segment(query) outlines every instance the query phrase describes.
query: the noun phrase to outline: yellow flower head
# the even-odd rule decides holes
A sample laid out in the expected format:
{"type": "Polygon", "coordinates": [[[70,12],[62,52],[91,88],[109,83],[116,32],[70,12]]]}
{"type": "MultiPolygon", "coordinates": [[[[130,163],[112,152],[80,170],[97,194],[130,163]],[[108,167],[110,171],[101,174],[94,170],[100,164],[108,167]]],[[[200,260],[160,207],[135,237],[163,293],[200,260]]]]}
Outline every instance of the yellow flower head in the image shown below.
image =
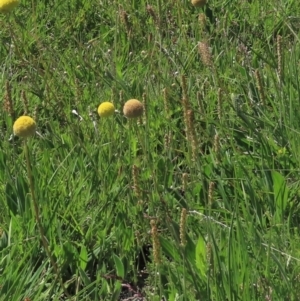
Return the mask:
{"type": "Polygon", "coordinates": [[[110,102],[104,102],[100,104],[98,108],[98,113],[100,117],[108,117],[114,114],[115,110],[115,109],[114,105],[110,102]]]}
{"type": "Polygon", "coordinates": [[[34,120],[31,117],[27,116],[20,116],[15,122],[13,126],[13,129],[14,135],[24,138],[26,138],[35,134],[36,130],[36,124],[34,120]]]}
{"type": "Polygon", "coordinates": [[[192,0],[191,2],[193,6],[197,7],[201,7],[205,5],[207,2],[207,0],[192,0]]]}
{"type": "Polygon", "coordinates": [[[129,99],[125,104],[123,108],[123,112],[126,117],[129,118],[136,118],[142,116],[144,110],[144,106],[143,105],[139,100],[135,99],[129,99]]]}
{"type": "Polygon", "coordinates": [[[19,4],[19,0],[0,0],[0,11],[1,13],[5,13],[9,12],[13,9],[19,4]]]}

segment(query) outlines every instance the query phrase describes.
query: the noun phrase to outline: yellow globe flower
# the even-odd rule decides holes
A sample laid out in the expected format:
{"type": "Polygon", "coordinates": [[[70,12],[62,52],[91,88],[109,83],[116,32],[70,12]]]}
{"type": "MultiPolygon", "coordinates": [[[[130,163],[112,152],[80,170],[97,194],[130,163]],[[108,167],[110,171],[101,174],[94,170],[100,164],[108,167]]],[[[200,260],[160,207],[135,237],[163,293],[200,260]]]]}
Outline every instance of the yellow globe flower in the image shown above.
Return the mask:
{"type": "Polygon", "coordinates": [[[130,99],[124,104],[123,111],[124,115],[128,118],[136,118],[142,116],[142,115],[144,111],[144,107],[142,103],[139,100],[135,99],[130,99]]]}
{"type": "Polygon", "coordinates": [[[36,130],[36,124],[34,120],[31,117],[27,116],[20,116],[15,122],[13,126],[13,129],[14,135],[24,138],[26,138],[35,134],[36,130]]]}
{"type": "Polygon", "coordinates": [[[197,7],[201,7],[205,5],[207,2],[207,0],[192,0],[191,2],[193,6],[197,7]]]}
{"type": "Polygon", "coordinates": [[[19,3],[19,1],[17,0],[0,0],[0,11],[1,13],[5,13],[9,12],[16,7],[19,3]]]}
{"type": "Polygon", "coordinates": [[[110,102],[104,102],[100,104],[98,108],[98,113],[100,117],[108,117],[114,114],[115,110],[115,109],[114,105],[110,102]]]}

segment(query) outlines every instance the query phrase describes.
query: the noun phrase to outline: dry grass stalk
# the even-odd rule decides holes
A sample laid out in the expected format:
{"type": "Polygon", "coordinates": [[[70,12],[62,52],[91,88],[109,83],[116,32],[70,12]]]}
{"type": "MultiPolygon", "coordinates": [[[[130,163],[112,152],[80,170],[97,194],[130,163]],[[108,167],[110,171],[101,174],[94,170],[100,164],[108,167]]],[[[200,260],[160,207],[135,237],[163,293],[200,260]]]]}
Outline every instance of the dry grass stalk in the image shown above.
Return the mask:
{"type": "Polygon", "coordinates": [[[283,64],[282,47],[282,37],[279,35],[277,35],[277,70],[280,83],[281,83],[283,74],[283,64]]]}
{"type": "Polygon", "coordinates": [[[15,115],[14,111],[13,102],[11,94],[11,87],[9,81],[6,81],[5,86],[4,102],[3,107],[4,111],[6,111],[9,115],[10,116],[14,119],[15,119],[15,115]]]}
{"type": "Polygon", "coordinates": [[[185,193],[187,191],[188,183],[188,175],[187,173],[183,173],[182,176],[182,188],[185,193]]]}
{"type": "Polygon", "coordinates": [[[266,103],[265,100],[265,96],[262,80],[258,69],[255,70],[255,75],[256,83],[259,94],[260,99],[263,106],[264,104],[264,107],[266,103]]]}
{"type": "Polygon", "coordinates": [[[192,160],[195,162],[197,158],[198,150],[198,145],[196,133],[194,119],[194,114],[192,110],[188,110],[187,114],[188,122],[188,134],[189,140],[192,150],[192,160]]]}
{"type": "Polygon", "coordinates": [[[28,107],[28,100],[26,96],[26,93],[23,89],[21,92],[21,98],[24,108],[24,115],[28,115],[29,110],[28,107]]]}

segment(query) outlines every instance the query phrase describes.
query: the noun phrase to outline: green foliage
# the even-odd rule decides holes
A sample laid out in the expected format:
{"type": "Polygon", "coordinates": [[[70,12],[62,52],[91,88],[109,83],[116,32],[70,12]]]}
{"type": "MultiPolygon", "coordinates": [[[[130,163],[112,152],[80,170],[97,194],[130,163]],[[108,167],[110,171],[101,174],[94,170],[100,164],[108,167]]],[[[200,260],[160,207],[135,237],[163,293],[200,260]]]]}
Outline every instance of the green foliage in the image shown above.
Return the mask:
{"type": "Polygon", "coordinates": [[[1,15],[0,65],[3,106],[0,131],[0,300],[20,301],[57,300],[125,300],[132,297],[142,300],[250,300],[299,300],[300,244],[299,228],[299,136],[300,132],[299,93],[299,50],[300,6],[297,1],[272,1],[212,0],[202,9],[193,7],[189,1],[113,1],[53,0],[49,1],[24,1],[10,14],[1,15]],[[14,119],[26,113],[36,120],[39,132],[28,141],[35,193],[40,211],[40,218],[51,253],[59,269],[58,275],[42,243],[38,226],[32,211],[33,206],[22,140],[11,136],[14,119]],[[145,103],[145,115],[139,120],[127,120],[122,113],[123,104],[133,97],[145,103]],[[118,112],[108,118],[97,117],[97,108],[104,100],[113,102],[118,112]],[[157,262],[153,244],[158,248],[162,262],[157,262]],[[187,221],[182,221],[182,208],[187,209],[187,221]],[[153,238],[153,223],[159,236],[153,238]],[[194,120],[187,121],[191,110],[194,120]],[[61,286],[60,276],[66,289],[61,286]]]}

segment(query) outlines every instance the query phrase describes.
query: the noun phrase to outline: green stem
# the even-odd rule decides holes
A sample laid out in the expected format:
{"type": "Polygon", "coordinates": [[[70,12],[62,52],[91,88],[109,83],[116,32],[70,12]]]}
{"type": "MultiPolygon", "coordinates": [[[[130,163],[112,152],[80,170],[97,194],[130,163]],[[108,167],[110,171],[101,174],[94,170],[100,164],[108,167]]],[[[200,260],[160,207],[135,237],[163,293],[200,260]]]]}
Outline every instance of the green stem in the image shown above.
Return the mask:
{"type": "Polygon", "coordinates": [[[40,217],[39,207],[36,198],[35,194],[33,178],[32,173],[29,152],[27,140],[26,138],[24,141],[25,154],[26,158],[27,168],[28,177],[33,204],[33,215],[35,216],[37,224],[41,238],[44,249],[45,250],[47,255],[56,274],[56,276],[60,283],[66,296],[70,297],[69,293],[68,292],[64,285],[62,278],[60,276],[60,271],[52,255],[51,254],[48,242],[44,234],[44,231],[40,217]]]}

